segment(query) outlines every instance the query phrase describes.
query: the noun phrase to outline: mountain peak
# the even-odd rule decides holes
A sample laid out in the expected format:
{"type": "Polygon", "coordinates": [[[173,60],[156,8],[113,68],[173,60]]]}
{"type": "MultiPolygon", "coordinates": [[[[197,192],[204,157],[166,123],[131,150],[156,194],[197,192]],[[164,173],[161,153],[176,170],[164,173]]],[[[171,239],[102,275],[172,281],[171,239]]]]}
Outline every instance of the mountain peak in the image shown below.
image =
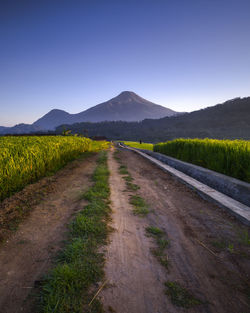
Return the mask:
{"type": "MultiPolygon", "coordinates": [[[[169,109],[153,103],[141,97],[134,92],[130,91],[122,91],[119,95],[105,102],[99,104],[82,112],[75,114],[71,114],[65,111],[58,109],[53,109],[33,123],[30,127],[32,127],[32,132],[34,129],[45,130],[52,130],[59,125],[86,122],[118,121],[140,121],[147,118],[159,118],[172,115],[177,113],[169,109]]],[[[26,125],[21,125],[22,129],[26,132],[26,125]]]]}
{"type": "Polygon", "coordinates": [[[59,109],[53,109],[50,111],[42,117],[33,123],[33,126],[37,126],[41,128],[42,129],[52,129],[56,126],[55,125],[63,124],[65,122],[67,122],[71,115],[67,112],[59,109]]]}
{"type": "Polygon", "coordinates": [[[68,114],[69,114],[69,113],[63,110],[59,109],[54,109],[50,110],[47,114],[66,114],[64,113],[68,114]]]}
{"type": "Polygon", "coordinates": [[[130,96],[137,96],[137,97],[139,96],[135,93],[131,91],[125,91],[121,92],[118,96],[118,97],[123,96],[129,97],[130,96]]]}
{"type": "Polygon", "coordinates": [[[134,92],[130,91],[124,91],[122,92],[117,96],[111,99],[111,101],[125,102],[129,101],[130,103],[130,101],[143,102],[141,101],[145,102],[149,102],[145,99],[144,99],[138,95],[134,92]]]}

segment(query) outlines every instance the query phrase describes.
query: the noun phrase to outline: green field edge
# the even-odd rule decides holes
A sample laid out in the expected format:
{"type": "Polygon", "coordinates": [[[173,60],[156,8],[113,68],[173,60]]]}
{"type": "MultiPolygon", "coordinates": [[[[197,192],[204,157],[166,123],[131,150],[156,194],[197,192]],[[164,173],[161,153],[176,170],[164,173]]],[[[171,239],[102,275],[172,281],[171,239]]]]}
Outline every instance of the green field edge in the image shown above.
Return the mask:
{"type": "Polygon", "coordinates": [[[204,139],[187,139],[179,138],[171,141],[160,143],[154,145],[153,151],[178,159],[182,161],[197,165],[234,178],[250,183],[250,141],[238,140],[226,140],[204,139]]]}
{"type": "Polygon", "coordinates": [[[142,149],[153,151],[153,147],[154,145],[150,143],[146,143],[142,142],[143,143],[138,142],[128,141],[119,141],[126,145],[133,148],[142,149]]]}
{"type": "Polygon", "coordinates": [[[214,171],[240,180],[245,182],[250,183],[250,141],[244,140],[231,140],[201,139],[189,139],[179,138],[174,140],[155,144],[135,142],[131,141],[119,141],[128,146],[134,148],[148,150],[166,155],[177,159],[186,162],[206,168],[214,171]]]}
{"type": "MultiPolygon", "coordinates": [[[[22,199],[22,196],[19,196],[18,192],[23,192],[21,191],[31,184],[28,184],[22,188],[22,190],[16,192],[8,198],[5,199],[8,201],[12,197],[16,197],[16,193],[18,198],[17,202],[11,209],[11,214],[5,212],[5,204],[3,199],[2,203],[0,200],[0,208],[4,209],[0,213],[0,244],[4,243],[8,239],[10,235],[18,230],[19,226],[30,214],[36,205],[37,205],[50,193],[49,188],[50,185],[44,186],[40,189],[33,191],[29,198],[22,199]]],[[[83,152],[82,154],[72,160],[69,161],[60,168],[54,172],[44,177],[39,178],[34,184],[39,182],[43,178],[53,177],[58,172],[71,163],[77,160],[84,160],[97,154],[97,152],[83,152]]],[[[7,206],[9,205],[7,201],[7,206]]]]}
{"type": "Polygon", "coordinates": [[[107,151],[102,151],[99,155],[97,166],[92,177],[94,184],[83,196],[89,203],[79,212],[69,226],[69,232],[67,244],[56,261],[56,265],[44,279],[42,285],[39,300],[39,312],[44,313],[64,313],[69,312],[73,313],[88,312],[103,312],[102,305],[98,299],[91,302],[97,290],[97,283],[101,281],[104,277],[104,254],[99,251],[101,246],[107,244],[108,235],[111,229],[108,225],[111,210],[109,204],[110,191],[109,186],[109,172],[107,164],[107,151]]]}
{"type": "Polygon", "coordinates": [[[98,152],[109,147],[109,142],[97,142],[85,137],[67,136],[44,136],[36,137],[38,136],[29,137],[23,136],[22,138],[9,136],[11,137],[0,137],[0,202],[20,191],[28,185],[36,182],[42,178],[51,176],[70,162],[80,157],[83,153],[90,152],[98,152]]]}

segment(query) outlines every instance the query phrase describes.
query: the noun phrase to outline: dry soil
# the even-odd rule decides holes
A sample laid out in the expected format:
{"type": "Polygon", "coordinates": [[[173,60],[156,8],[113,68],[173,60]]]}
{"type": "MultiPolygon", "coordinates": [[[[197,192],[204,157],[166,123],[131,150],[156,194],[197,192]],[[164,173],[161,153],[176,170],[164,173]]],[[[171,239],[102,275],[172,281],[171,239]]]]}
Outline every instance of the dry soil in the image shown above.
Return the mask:
{"type": "MultiPolygon", "coordinates": [[[[84,200],[81,200],[81,195],[90,185],[90,179],[96,163],[96,156],[91,155],[87,158],[82,158],[71,163],[57,173],[51,180],[51,189],[53,190],[41,199],[39,204],[32,208],[30,216],[23,221],[16,232],[3,244],[0,247],[0,313],[15,313],[20,312],[35,313],[34,303],[35,297],[33,294],[41,279],[51,266],[53,259],[62,246],[62,241],[66,239],[67,226],[74,214],[84,206],[84,200]]],[[[27,187],[31,199],[32,197],[32,188],[35,195],[37,189],[44,185],[44,181],[41,181],[27,187]]],[[[25,190],[19,193],[19,198],[27,197],[27,191],[25,190]]],[[[13,201],[8,198],[9,208],[12,202],[16,203],[16,195],[13,201]]]]}
{"type": "Polygon", "coordinates": [[[122,163],[126,165],[136,184],[140,186],[138,194],[146,200],[152,213],[143,218],[133,215],[129,199],[130,193],[126,191],[125,183],[118,171],[118,163],[110,155],[109,164],[111,172],[110,184],[113,213],[113,226],[116,230],[111,236],[111,241],[107,250],[106,273],[109,284],[107,288],[102,291],[101,296],[107,312],[128,313],[200,312],[229,313],[249,312],[249,291],[250,255],[249,246],[243,242],[243,235],[248,229],[217,206],[204,200],[193,191],[142,157],[130,151],[122,150],[120,156],[122,163]],[[158,262],[149,250],[155,245],[154,240],[145,235],[145,226],[155,226],[164,230],[170,242],[170,246],[167,251],[170,265],[168,271],[158,262]],[[164,281],[176,281],[186,288],[197,298],[201,300],[203,304],[186,309],[173,305],[165,293],[164,281]]]}

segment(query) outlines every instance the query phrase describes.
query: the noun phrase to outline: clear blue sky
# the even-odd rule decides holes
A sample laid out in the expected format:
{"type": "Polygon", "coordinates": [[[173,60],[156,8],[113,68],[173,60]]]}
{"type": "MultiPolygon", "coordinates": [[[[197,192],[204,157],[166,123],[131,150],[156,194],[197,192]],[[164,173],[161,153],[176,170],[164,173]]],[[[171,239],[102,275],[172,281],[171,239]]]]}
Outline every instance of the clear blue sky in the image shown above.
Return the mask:
{"type": "Polygon", "coordinates": [[[48,1],[44,0],[0,0],[0,125],[9,126],[20,122],[31,123],[53,108],[63,109],[71,113],[76,113],[113,97],[124,90],[130,90],[151,101],[178,111],[190,111],[215,104],[237,96],[250,96],[250,0],[153,0],[149,1],[89,0],[48,1]]]}

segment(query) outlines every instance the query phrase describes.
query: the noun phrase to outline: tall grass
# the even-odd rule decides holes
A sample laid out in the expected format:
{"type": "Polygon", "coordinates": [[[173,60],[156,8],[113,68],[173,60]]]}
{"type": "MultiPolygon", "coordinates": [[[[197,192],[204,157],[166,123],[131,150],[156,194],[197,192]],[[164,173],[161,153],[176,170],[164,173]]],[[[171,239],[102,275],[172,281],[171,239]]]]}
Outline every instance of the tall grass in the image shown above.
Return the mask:
{"type": "Polygon", "coordinates": [[[98,165],[93,175],[93,179],[94,185],[84,194],[84,198],[88,200],[88,205],[76,215],[75,219],[71,223],[69,236],[67,244],[57,261],[56,267],[52,269],[43,282],[41,293],[41,312],[46,313],[77,313],[84,312],[99,313],[103,312],[102,306],[99,300],[96,299],[92,302],[96,293],[96,283],[104,278],[104,263],[105,261],[103,253],[100,251],[100,247],[106,244],[108,235],[111,230],[108,225],[109,217],[111,211],[109,205],[109,198],[110,192],[108,180],[109,176],[109,172],[107,164],[107,152],[101,152],[98,161],[98,165]]]}
{"type": "Polygon", "coordinates": [[[177,139],[175,140],[154,145],[154,151],[162,153],[172,157],[204,167],[247,182],[250,182],[250,141],[236,140],[224,140],[202,139],[177,139]]]}
{"type": "Polygon", "coordinates": [[[98,150],[106,145],[102,143],[96,143],[87,138],[68,136],[36,136],[28,137],[0,137],[0,201],[21,189],[28,184],[36,181],[40,178],[55,172],[67,163],[77,157],[84,152],[98,150]]]}

